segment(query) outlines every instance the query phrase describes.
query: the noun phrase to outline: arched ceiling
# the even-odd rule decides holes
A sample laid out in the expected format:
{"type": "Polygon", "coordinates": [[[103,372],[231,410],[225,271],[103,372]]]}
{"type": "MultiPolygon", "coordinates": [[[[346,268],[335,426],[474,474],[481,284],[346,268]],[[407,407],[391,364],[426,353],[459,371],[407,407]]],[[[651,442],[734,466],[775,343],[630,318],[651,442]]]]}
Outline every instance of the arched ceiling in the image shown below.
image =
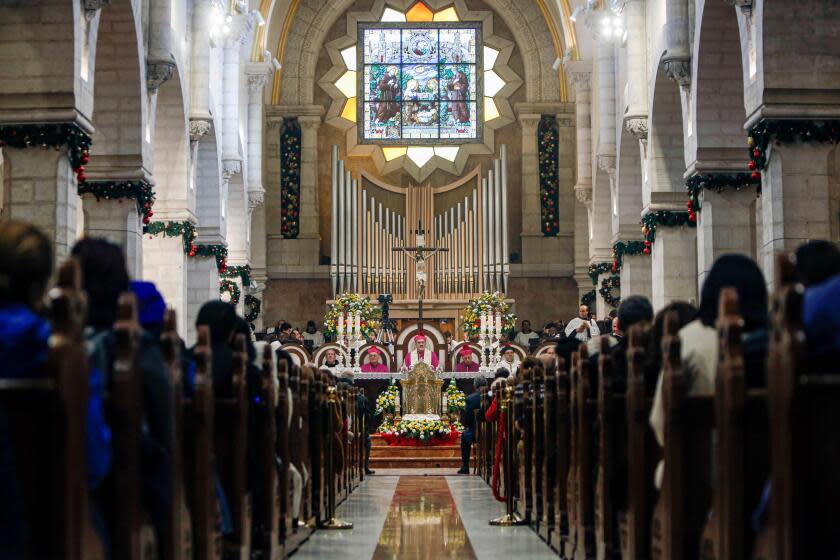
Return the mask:
{"type": "MultiPolygon", "coordinates": [[[[259,3],[258,7],[266,23],[257,32],[252,54],[255,60],[260,60],[264,51],[269,50],[276,59],[282,62],[285,56],[286,44],[302,0],[252,0],[252,3],[259,3]]],[[[538,7],[551,36],[556,57],[561,59],[565,57],[573,59],[579,58],[579,49],[575,24],[569,19],[572,12],[572,5],[582,0],[533,0],[538,7]]],[[[280,97],[282,73],[282,68],[275,72],[270,98],[271,103],[277,103],[280,97]]],[[[524,0],[485,0],[490,7],[502,13],[506,5],[516,4],[524,0]]],[[[564,101],[568,99],[564,73],[559,73],[560,88],[559,97],[564,101]]]]}

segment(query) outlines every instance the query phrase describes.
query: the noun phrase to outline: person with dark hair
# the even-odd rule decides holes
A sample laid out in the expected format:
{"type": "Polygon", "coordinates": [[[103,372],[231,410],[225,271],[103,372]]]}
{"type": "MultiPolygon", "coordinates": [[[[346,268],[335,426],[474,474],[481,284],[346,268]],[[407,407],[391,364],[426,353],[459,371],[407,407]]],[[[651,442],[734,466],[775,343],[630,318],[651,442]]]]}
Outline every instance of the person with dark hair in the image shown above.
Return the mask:
{"type": "Polygon", "coordinates": [[[678,328],[681,328],[696,318],[698,311],[694,305],[680,300],[669,304],[657,313],[651,327],[644,368],[646,395],[653,396],[658,381],[662,364],[662,341],[664,330],[664,321],[668,313],[673,311],[677,313],[678,328]]]}
{"type": "Polygon", "coordinates": [[[280,325],[279,330],[278,340],[281,344],[296,343],[300,342],[293,336],[293,329],[291,324],[285,322],[280,325]]]}
{"type": "Polygon", "coordinates": [[[826,240],[813,240],[799,246],[795,251],[796,263],[796,273],[799,281],[806,287],[821,283],[835,275],[840,274],[840,249],[836,244],[826,240]]]}
{"type": "Polygon", "coordinates": [[[324,344],[324,336],[322,332],[318,330],[315,321],[309,320],[307,323],[304,333],[302,335],[304,339],[304,343],[310,352],[314,351],[317,348],[324,344]]]}
{"type": "Polygon", "coordinates": [[[462,464],[460,469],[456,474],[469,474],[471,446],[475,440],[476,426],[475,416],[477,412],[480,414],[481,402],[480,389],[487,385],[487,380],[483,376],[479,376],[474,379],[474,391],[465,398],[465,407],[462,412],[461,421],[464,427],[464,430],[461,436],[461,452],[462,464]]]}
{"type": "MultiPolygon", "coordinates": [[[[48,357],[48,341],[51,331],[49,323],[42,315],[43,300],[53,267],[53,254],[51,241],[35,226],[19,222],[0,222],[0,365],[0,378],[43,377],[46,373],[45,368],[48,357]]],[[[26,543],[32,536],[31,528],[27,526],[23,494],[19,485],[15,453],[12,443],[12,431],[6,414],[0,404],[0,504],[0,542],[9,559],[25,557],[26,543]]]]}
{"type": "MultiPolygon", "coordinates": [[[[139,372],[143,391],[144,427],[141,437],[143,456],[143,481],[145,498],[159,539],[166,533],[165,521],[172,499],[171,461],[174,436],[174,413],[171,396],[172,387],[159,345],[158,338],[143,328],[139,339],[138,356],[139,372]]],[[[79,260],[83,274],[83,286],[88,299],[88,310],[86,335],[92,379],[98,371],[103,374],[105,386],[110,385],[116,353],[113,325],[117,318],[119,295],[129,290],[129,278],[122,249],[108,240],[87,238],[76,243],[71,253],[79,260]]],[[[162,323],[162,318],[147,323],[162,323]]],[[[156,314],[161,309],[157,305],[156,314]]]]}
{"type": "MultiPolygon", "coordinates": [[[[645,296],[633,295],[623,299],[617,310],[618,329],[625,334],[631,326],[644,322],[650,322],[654,317],[652,304],[645,296]]],[[[612,358],[613,390],[621,394],[626,390],[627,370],[627,363],[626,356],[628,344],[628,340],[625,335],[617,339],[610,335],[605,335],[616,342],[611,347],[609,354],[612,358]]],[[[599,349],[593,349],[590,353],[590,373],[593,377],[593,381],[597,380],[599,349]]]]}
{"type": "Polygon", "coordinates": [[[211,300],[202,305],[196,319],[196,327],[203,326],[209,327],[210,344],[212,353],[212,371],[214,392],[215,396],[223,398],[231,395],[232,388],[233,358],[231,345],[237,321],[237,317],[235,307],[219,300],[211,300]]]}
{"type": "MultiPolygon", "coordinates": [[[[719,352],[719,341],[715,326],[718,316],[720,294],[724,288],[731,287],[737,291],[739,314],[743,318],[742,333],[742,345],[745,363],[747,385],[751,387],[764,385],[764,366],[767,348],[768,298],[764,276],[754,261],[744,255],[728,254],[718,258],[707,275],[701,291],[701,301],[697,318],[679,330],[683,371],[686,377],[688,393],[692,395],[712,395],[714,391],[719,352]]],[[[662,395],[662,375],[657,383],[650,419],[651,425],[660,444],[664,442],[664,423],[662,395]]]]}

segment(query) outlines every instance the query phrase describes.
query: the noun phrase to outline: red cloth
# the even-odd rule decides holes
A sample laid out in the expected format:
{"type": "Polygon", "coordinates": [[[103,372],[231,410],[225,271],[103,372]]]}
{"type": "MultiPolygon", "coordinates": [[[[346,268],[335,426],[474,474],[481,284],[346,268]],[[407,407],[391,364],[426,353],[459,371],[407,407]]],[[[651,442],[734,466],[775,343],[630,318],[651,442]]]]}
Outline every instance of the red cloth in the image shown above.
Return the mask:
{"type": "Polygon", "coordinates": [[[487,410],[485,414],[485,420],[489,422],[494,422],[498,419],[498,414],[497,397],[494,397],[490,406],[487,410]]]}
{"type": "Polygon", "coordinates": [[[453,427],[448,435],[434,437],[428,442],[423,442],[416,438],[410,438],[399,434],[383,433],[379,434],[386,442],[390,446],[428,446],[453,445],[458,439],[460,432],[453,427]]]}
{"type": "Polygon", "coordinates": [[[375,366],[375,367],[367,362],[361,366],[361,372],[365,373],[380,372],[390,372],[388,366],[381,362],[375,366]]]}
{"type": "Polygon", "coordinates": [[[467,365],[460,361],[456,366],[455,371],[458,372],[479,372],[479,365],[477,362],[473,361],[471,364],[467,365]]]}

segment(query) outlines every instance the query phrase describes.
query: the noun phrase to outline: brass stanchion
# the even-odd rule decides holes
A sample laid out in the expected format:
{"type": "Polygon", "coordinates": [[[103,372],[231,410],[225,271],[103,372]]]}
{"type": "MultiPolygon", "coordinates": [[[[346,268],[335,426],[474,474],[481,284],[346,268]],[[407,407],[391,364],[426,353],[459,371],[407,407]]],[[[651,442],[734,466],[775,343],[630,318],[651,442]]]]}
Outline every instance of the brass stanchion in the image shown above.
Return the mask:
{"type": "Polygon", "coordinates": [[[504,443],[505,447],[504,451],[505,465],[504,473],[506,506],[506,514],[500,517],[490,520],[489,524],[493,526],[511,526],[522,525],[526,523],[515,511],[513,485],[513,467],[514,453],[513,436],[515,428],[515,421],[512,395],[513,397],[513,387],[507,386],[504,390],[504,396],[500,401],[501,412],[506,412],[507,432],[504,443]]]}
{"type": "Polygon", "coordinates": [[[327,456],[328,501],[327,506],[328,510],[327,521],[320,525],[319,528],[336,530],[343,529],[353,529],[353,523],[339,520],[335,518],[335,512],[336,508],[334,460],[334,445],[333,440],[335,429],[335,411],[333,407],[338,407],[338,396],[336,386],[329,386],[327,390],[328,414],[327,424],[328,426],[328,442],[329,450],[327,456]]]}

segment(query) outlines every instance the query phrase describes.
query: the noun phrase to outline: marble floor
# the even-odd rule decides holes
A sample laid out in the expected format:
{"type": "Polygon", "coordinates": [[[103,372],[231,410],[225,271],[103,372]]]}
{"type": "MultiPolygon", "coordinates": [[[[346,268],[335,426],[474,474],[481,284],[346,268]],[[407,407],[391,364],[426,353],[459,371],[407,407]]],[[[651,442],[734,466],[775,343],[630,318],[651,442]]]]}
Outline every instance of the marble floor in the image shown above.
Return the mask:
{"type": "Polygon", "coordinates": [[[338,508],[337,518],[355,523],[352,530],[334,531],[319,530],[292,556],[295,560],[340,558],[344,560],[389,560],[396,559],[431,560],[440,558],[479,559],[522,557],[537,560],[556,558],[550,549],[528,527],[490,527],[488,520],[503,514],[503,504],[495,501],[486,483],[476,476],[423,476],[404,475],[398,476],[377,475],[370,477],[338,508]]]}

